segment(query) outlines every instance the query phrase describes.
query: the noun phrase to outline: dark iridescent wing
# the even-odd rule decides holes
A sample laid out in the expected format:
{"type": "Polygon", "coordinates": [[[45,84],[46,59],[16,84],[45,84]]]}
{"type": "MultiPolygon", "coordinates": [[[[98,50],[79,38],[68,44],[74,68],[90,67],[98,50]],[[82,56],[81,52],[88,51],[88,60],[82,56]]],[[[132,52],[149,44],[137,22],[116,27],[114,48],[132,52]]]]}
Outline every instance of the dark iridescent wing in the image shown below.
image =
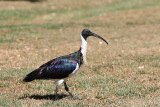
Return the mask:
{"type": "Polygon", "coordinates": [[[65,60],[69,59],[68,60],[74,59],[72,60],[76,59],[74,57],[76,56],[71,56],[75,54],[73,52],[72,54],[64,56],[59,57],[51,60],[44,64],[39,67],[40,68],[41,68],[52,65],[52,64],[56,64],[54,63],[61,60],[59,59],[67,59],[65,60]]]}
{"type": "Polygon", "coordinates": [[[47,67],[45,66],[50,66],[54,61],[58,59],[58,58],[54,59],[53,59],[44,64],[39,67],[40,68],[47,67]]]}
{"type": "Polygon", "coordinates": [[[50,61],[44,65],[41,66],[42,71],[42,75],[41,78],[46,79],[57,79],[64,78],[68,76],[70,74],[76,69],[77,63],[77,62],[73,57],[69,56],[67,57],[63,57],[57,58],[53,60],[50,61]]]}

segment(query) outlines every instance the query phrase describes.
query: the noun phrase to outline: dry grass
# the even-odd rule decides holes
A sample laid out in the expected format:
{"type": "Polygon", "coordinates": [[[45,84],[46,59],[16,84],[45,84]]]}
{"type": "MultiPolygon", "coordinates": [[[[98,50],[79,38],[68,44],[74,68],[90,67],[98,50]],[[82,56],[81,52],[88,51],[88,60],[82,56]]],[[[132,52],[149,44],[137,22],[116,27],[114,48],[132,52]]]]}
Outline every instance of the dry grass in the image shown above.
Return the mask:
{"type": "Polygon", "coordinates": [[[62,106],[141,106],[160,106],[160,78],[160,40],[159,34],[160,24],[160,4],[159,0],[154,0],[150,1],[144,0],[94,0],[82,0],[78,2],[67,0],[47,0],[49,1],[33,3],[24,1],[6,2],[1,0],[0,7],[0,18],[1,22],[0,29],[0,96],[0,106],[62,106]],[[88,38],[88,46],[87,57],[89,66],[83,66],[76,75],[68,81],[69,86],[71,91],[80,97],[84,97],[84,100],[74,100],[69,97],[62,86],[59,95],[61,99],[57,101],[54,101],[54,93],[55,87],[51,81],[35,81],[27,84],[22,82],[23,77],[28,73],[45,62],[58,56],[65,55],[78,50],[81,43],[79,35],[83,28],[87,28],[105,38],[109,42],[109,46],[97,39],[93,38],[88,38]]]}

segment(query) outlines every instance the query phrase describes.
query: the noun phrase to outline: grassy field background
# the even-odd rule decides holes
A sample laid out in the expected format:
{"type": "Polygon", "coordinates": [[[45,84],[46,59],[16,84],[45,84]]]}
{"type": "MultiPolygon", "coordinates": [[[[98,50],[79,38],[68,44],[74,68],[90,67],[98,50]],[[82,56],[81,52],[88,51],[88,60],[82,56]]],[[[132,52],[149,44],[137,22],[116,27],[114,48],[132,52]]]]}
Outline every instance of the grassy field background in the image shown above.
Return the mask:
{"type": "Polygon", "coordinates": [[[160,38],[159,34],[160,30],[160,0],[83,0],[79,1],[71,0],[50,0],[46,1],[40,2],[14,1],[0,1],[0,106],[11,107],[11,106],[22,107],[28,107],[40,106],[44,107],[49,106],[68,106],[72,107],[95,106],[99,107],[106,106],[130,106],[134,107],[141,106],[160,106],[160,38]],[[37,80],[30,83],[23,83],[22,80],[26,74],[53,58],[71,53],[77,51],[81,45],[80,34],[83,28],[87,28],[103,37],[109,42],[108,46],[101,40],[94,38],[89,38],[87,54],[88,66],[83,66],[75,76],[69,79],[68,84],[71,92],[84,99],[82,100],[73,100],[64,89],[62,84],[59,94],[60,100],[54,101],[55,86],[51,80],[47,81],[43,80],[37,80]]]}

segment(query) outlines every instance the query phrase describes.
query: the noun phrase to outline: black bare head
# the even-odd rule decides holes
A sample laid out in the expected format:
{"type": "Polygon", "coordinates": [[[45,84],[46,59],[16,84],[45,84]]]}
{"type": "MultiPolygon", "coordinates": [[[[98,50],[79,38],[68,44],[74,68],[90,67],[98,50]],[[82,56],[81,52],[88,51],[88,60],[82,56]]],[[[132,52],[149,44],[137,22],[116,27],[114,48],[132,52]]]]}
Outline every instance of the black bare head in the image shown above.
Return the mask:
{"type": "Polygon", "coordinates": [[[108,44],[108,42],[104,39],[98,35],[94,33],[87,29],[83,29],[82,34],[83,37],[86,41],[87,39],[87,37],[92,36],[96,37],[102,40],[108,44]]]}

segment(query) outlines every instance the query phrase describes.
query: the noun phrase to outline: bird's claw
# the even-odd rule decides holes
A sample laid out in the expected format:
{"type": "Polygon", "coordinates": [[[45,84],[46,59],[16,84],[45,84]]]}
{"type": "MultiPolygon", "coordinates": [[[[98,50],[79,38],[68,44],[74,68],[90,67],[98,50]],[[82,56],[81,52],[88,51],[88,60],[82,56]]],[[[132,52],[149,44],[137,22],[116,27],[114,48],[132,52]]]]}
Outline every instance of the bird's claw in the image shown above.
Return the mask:
{"type": "Polygon", "coordinates": [[[55,99],[56,100],[60,99],[59,98],[56,94],[55,99]]]}
{"type": "Polygon", "coordinates": [[[81,100],[79,97],[73,96],[71,97],[74,99],[81,100]]]}

